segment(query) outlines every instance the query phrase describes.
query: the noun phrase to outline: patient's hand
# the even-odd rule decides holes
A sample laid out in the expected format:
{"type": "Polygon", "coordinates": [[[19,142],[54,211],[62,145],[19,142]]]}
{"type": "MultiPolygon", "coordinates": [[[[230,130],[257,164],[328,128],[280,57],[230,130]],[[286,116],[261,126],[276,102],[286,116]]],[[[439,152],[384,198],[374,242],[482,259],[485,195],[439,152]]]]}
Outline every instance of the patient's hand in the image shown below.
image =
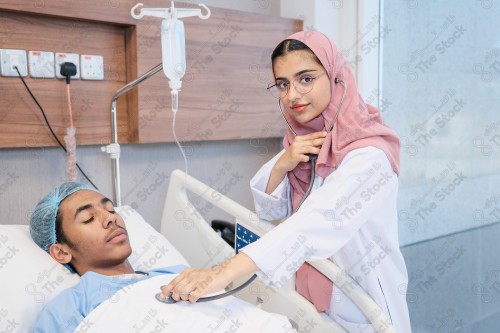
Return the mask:
{"type": "Polygon", "coordinates": [[[161,296],[165,299],[172,291],[172,298],[177,301],[182,300],[189,301],[194,303],[202,296],[219,291],[226,287],[229,283],[238,278],[255,272],[258,268],[253,261],[245,254],[241,252],[239,254],[225,261],[219,265],[209,269],[186,269],[178,276],[162,289],[161,296]]]}

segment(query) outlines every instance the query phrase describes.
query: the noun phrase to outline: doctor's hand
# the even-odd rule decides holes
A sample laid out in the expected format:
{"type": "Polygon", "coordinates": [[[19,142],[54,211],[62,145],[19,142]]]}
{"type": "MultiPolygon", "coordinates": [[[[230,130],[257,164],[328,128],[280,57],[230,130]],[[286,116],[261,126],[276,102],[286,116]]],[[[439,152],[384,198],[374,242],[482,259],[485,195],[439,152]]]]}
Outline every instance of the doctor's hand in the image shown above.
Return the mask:
{"type": "Polygon", "coordinates": [[[186,269],[166,286],[162,288],[161,297],[166,299],[171,291],[172,293],[172,298],[177,301],[182,300],[188,301],[194,303],[202,296],[222,290],[230,283],[236,279],[254,272],[257,270],[257,266],[248,256],[241,252],[234,257],[228,259],[219,265],[208,269],[186,269]]]}
{"type": "Polygon", "coordinates": [[[282,154],[273,167],[266,189],[266,194],[271,194],[281,182],[289,171],[293,170],[300,162],[308,162],[309,158],[308,154],[318,155],[321,147],[327,135],[327,131],[322,131],[320,132],[315,132],[301,136],[296,136],[293,141],[283,154],[282,154]]]}
{"type": "Polygon", "coordinates": [[[301,136],[296,136],[293,141],[282,156],[278,160],[275,167],[282,171],[287,172],[292,170],[301,162],[308,162],[309,158],[308,154],[312,154],[316,155],[318,154],[327,134],[326,130],[319,132],[315,132],[301,136]]]}
{"type": "Polygon", "coordinates": [[[166,298],[172,291],[172,298],[177,301],[182,300],[193,302],[195,302],[204,295],[218,291],[222,289],[230,283],[227,276],[222,272],[224,271],[217,266],[209,269],[186,269],[166,286],[162,290],[161,297],[166,298]]]}

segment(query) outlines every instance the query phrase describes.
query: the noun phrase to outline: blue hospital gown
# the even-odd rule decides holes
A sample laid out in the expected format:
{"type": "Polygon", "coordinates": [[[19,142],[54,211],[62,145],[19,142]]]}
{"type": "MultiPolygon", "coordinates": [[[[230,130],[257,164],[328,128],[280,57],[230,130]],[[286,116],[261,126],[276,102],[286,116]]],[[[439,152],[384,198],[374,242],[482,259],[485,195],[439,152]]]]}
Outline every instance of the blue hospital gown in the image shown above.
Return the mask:
{"type": "Polygon", "coordinates": [[[74,286],[63,291],[44,307],[38,316],[37,319],[30,332],[35,333],[73,332],[76,328],[92,310],[105,301],[113,297],[117,300],[110,301],[119,301],[119,294],[114,294],[121,289],[132,284],[158,275],[167,274],[179,273],[186,267],[182,265],[166,267],[165,268],[150,270],[147,275],[129,278],[121,278],[109,276],[105,276],[94,272],[87,272],[81,278],[79,283],[74,286]]]}

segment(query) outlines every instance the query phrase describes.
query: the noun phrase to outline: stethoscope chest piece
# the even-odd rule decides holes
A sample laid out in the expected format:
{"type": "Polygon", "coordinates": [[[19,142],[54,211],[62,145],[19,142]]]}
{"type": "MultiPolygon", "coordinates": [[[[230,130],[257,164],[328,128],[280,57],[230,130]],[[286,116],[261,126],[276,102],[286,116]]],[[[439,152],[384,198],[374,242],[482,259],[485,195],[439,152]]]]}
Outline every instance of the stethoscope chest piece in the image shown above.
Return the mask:
{"type": "Polygon", "coordinates": [[[161,297],[161,293],[157,293],[155,296],[156,299],[160,302],[168,304],[173,304],[177,302],[176,300],[172,298],[172,293],[169,294],[168,297],[164,298],[161,297]]]}

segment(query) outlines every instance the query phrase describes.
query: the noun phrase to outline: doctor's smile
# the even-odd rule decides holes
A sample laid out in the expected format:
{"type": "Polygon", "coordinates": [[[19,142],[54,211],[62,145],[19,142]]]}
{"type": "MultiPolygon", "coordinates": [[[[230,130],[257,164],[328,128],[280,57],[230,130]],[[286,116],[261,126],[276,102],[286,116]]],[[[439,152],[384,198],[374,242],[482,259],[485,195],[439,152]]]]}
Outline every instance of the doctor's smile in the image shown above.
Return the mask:
{"type": "Polygon", "coordinates": [[[299,113],[305,110],[309,103],[302,103],[298,104],[295,104],[291,106],[291,109],[295,112],[299,113]]]}

